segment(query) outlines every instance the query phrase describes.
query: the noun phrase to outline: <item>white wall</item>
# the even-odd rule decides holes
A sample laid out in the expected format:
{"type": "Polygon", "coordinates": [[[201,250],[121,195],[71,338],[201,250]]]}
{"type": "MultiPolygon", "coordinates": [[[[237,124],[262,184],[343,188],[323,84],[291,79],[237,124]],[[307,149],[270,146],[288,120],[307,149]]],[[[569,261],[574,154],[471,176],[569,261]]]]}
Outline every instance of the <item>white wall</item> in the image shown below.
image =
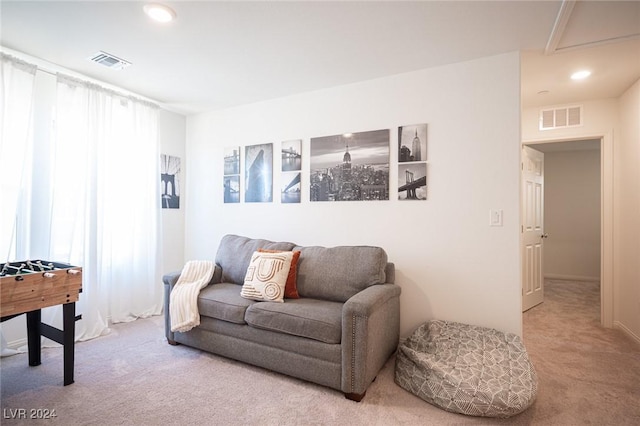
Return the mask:
{"type": "MultiPolygon", "coordinates": [[[[519,241],[519,171],[520,109],[519,54],[514,53],[419,71],[187,117],[187,157],[189,164],[186,197],[186,259],[214,258],[221,237],[228,233],[278,240],[288,240],[303,245],[380,245],[396,265],[396,282],[402,287],[401,306],[401,335],[406,336],[425,320],[437,318],[493,327],[521,334],[521,295],[519,241]],[[309,138],[377,129],[391,129],[391,192],[389,201],[367,202],[309,202],[309,138]],[[273,203],[223,204],[223,151],[225,147],[272,143],[278,148],[282,140],[303,139],[303,158],[302,203],[281,205],[276,192],[273,203]],[[428,201],[398,201],[395,183],[397,176],[397,126],[428,122],[428,201]],[[489,209],[501,209],[504,213],[504,227],[489,227],[489,209]]],[[[280,188],[279,173],[275,173],[274,188],[280,188]]],[[[276,156],[273,169],[279,170],[280,158],[276,156]]]]}
{"type": "Polygon", "coordinates": [[[614,324],[633,336],[640,343],[640,79],[619,99],[620,124],[615,153],[614,219],[615,243],[614,274],[616,278],[615,297],[615,313],[614,324]]]}
{"type": "MultiPolygon", "coordinates": [[[[180,209],[162,209],[162,234],[163,247],[162,270],[163,274],[173,271],[181,270],[184,264],[184,251],[185,197],[181,196],[180,209]]],[[[159,121],[159,134],[162,154],[174,156],[181,158],[180,189],[184,194],[185,186],[185,176],[186,166],[185,149],[186,127],[186,117],[164,110],[160,110],[159,121]]]]}
{"type": "Polygon", "coordinates": [[[558,278],[600,280],[600,150],[593,150],[552,152],[545,153],[544,162],[544,229],[549,238],[545,240],[544,257],[544,276],[558,278]]]}
{"type": "Polygon", "coordinates": [[[572,140],[596,135],[601,136],[612,132],[617,121],[618,117],[617,99],[604,99],[602,100],[593,100],[581,103],[583,107],[583,125],[579,127],[570,127],[562,129],[544,130],[539,130],[539,114],[540,108],[527,108],[522,111],[522,137],[523,143],[550,140],[572,140]]]}

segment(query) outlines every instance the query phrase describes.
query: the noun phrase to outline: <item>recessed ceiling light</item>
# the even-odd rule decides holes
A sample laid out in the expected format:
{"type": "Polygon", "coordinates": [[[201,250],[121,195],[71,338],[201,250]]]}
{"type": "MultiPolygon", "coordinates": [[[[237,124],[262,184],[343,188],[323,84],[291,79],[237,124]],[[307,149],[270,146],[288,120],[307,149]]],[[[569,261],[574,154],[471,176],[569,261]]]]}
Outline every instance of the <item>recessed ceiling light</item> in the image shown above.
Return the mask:
{"type": "Polygon", "coordinates": [[[158,22],[165,23],[169,22],[175,19],[176,15],[175,11],[167,6],[161,4],[155,3],[146,4],[143,8],[145,13],[152,19],[158,22]]]}
{"type": "Polygon", "coordinates": [[[571,75],[571,79],[574,80],[581,80],[586,78],[590,76],[591,75],[591,71],[586,70],[582,70],[576,72],[571,75]]]}

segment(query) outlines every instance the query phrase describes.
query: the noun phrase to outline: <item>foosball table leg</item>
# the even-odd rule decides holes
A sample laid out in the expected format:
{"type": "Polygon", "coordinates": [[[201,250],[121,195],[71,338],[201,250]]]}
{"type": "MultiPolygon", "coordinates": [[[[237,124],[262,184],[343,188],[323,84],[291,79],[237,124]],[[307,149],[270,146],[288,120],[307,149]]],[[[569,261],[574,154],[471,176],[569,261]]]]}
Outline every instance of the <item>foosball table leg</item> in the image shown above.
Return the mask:
{"type": "Polygon", "coordinates": [[[63,304],[63,326],[62,330],[56,328],[41,322],[41,309],[31,311],[26,313],[27,321],[28,359],[30,366],[37,366],[41,364],[41,337],[43,336],[63,345],[64,382],[64,386],[74,383],[74,367],[75,323],[81,316],[76,317],[75,312],[75,302],[63,304]]]}
{"type": "Polygon", "coordinates": [[[63,326],[64,368],[64,386],[74,383],[74,353],[75,323],[76,319],[75,314],[75,303],[68,303],[63,305],[63,326]]]}
{"type": "Polygon", "coordinates": [[[27,331],[28,353],[29,366],[36,366],[41,364],[41,310],[39,309],[32,311],[26,313],[27,319],[27,331]]]}

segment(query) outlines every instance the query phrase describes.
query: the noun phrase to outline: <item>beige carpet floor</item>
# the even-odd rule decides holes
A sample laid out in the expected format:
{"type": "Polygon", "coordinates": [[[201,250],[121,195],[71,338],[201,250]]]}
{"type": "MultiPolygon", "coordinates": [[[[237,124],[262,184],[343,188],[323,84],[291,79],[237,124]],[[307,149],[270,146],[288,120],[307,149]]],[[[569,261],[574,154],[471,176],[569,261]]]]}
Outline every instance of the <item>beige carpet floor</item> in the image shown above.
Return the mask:
{"type": "Polygon", "coordinates": [[[547,284],[546,302],[524,314],[524,339],[539,376],[539,392],[535,404],[525,412],[509,419],[483,419],[449,413],[428,404],[397,386],[393,381],[394,359],[389,360],[361,403],[350,402],[339,392],[182,346],[172,347],[164,341],[161,316],[114,326],[110,335],[76,345],[75,384],[62,387],[62,354],[60,349],[43,350],[43,365],[29,368],[26,353],[1,359],[1,389],[2,425],[24,424],[97,425],[462,425],[470,424],[559,425],[640,425],[640,346],[618,330],[602,329],[599,325],[599,292],[597,283],[583,283],[551,281],[547,284]],[[16,419],[20,408],[29,416],[31,409],[54,410],[56,417],[48,420],[16,419]]]}

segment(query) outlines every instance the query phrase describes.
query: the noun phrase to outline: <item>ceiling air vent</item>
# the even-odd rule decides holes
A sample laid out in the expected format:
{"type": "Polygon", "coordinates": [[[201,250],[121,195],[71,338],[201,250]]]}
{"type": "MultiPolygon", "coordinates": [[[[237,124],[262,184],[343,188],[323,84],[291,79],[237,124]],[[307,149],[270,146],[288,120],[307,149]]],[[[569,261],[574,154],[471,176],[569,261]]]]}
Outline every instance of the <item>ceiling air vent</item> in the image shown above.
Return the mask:
{"type": "Polygon", "coordinates": [[[131,65],[131,63],[108,53],[101,51],[87,58],[92,61],[112,69],[119,70],[123,69],[131,65]]]}
{"type": "Polygon", "coordinates": [[[540,111],[539,126],[540,130],[545,130],[581,126],[582,124],[582,106],[567,106],[565,107],[559,107],[551,109],[545,109],[540,111]]]}

